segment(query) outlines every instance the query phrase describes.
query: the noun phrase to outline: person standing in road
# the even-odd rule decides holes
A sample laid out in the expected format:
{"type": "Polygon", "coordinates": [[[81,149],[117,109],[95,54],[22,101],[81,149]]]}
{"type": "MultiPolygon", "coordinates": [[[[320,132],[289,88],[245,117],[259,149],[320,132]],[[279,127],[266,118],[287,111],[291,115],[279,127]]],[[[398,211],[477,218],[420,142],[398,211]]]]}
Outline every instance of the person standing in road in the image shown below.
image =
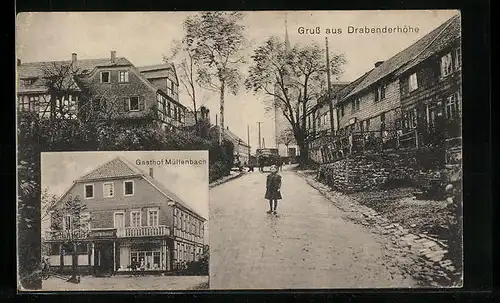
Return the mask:
{"type": "Polygon", "coordinates": [[[281,180],[281,176],[277,173],[277,169],[276,165],[271,165],[271,173],[267,177],[266,184],[266,188],[265,199],[269,200],[269,204],[270,208],[267,212],[269,214],[271,213],[276,214],[276,210],[278,202],[282,197],[280,191],[282,182],[281,180]],[[272,207],[274,203],[274,208],[272,207]]]}

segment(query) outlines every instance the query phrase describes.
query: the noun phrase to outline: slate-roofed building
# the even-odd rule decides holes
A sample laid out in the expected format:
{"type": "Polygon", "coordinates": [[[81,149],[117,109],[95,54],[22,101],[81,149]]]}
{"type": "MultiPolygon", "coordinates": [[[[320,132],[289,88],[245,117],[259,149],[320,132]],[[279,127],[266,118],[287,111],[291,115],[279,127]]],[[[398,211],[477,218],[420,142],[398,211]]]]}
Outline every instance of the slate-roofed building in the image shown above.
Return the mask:
{"type": "MultiPolygon", "coordinates": [[[[149,68],[141,71],[125,58],[116,56],[116,51],[111,51],[110,57],[101,59],[87,59],[79,60],[76,53],[72,54],[71,60],[63,61],[37,62],[22,62],[18,58],[17,65],[17,106],[18,112],[37,112],[41,118],[59,118],[88,120],[91,116],[103,119],[129,119],[140,120],[148,116],[154,108],[158,109],[158,119],[162,125],[175,126],[182,125],[185,109],[183,105],[178,102],[178,97],[169,96],[169,91],[153,78],[147,79],[149,68]],[[156,107],[159,104],[165,104],[164,108],[156,107]],[[172,110],[164,112],[165,107],[172,110]],[[167,103],[162,100],[171,100],[167,103]]],[[[169,87],[177,92],[178,84],[169,87]]]]}
{"type": "MultiPolygon", "coordinates": [[[[338,114],[337,151],[351,152],[353,147],[360,147],[368,142],[379,142],[383,146],[401,146],[406,141],[411,141],[407,146],[417,146],[422,143],[421,135],[411,137],[407,140],[403,133],[416,133],[417,124],[422,126],[423,116],[426,120],[426,128],[441,129],[441,127],[429,127],[434,124],[434,115],[438,115],[439,111],[433,112],[435,105],[418,110],[415,104],[427,104],[427,101],[422,103],[422,99],[433,100],[432,104],[440,105],[445,110],[444,103],[449,104],[446,114],[451,117],[457,117],[459,111],[461,78],[458,72],[461,60],[459,43],[460,37],[460,16],[454,16],[408,47],[387,60],[375,63],[375,67],[340,91],[340,95],[336,106],[338,114]]],[[[427,137],[437,138],[433,134],[427,137]]]]}
{"type": "MultiPolygon", "coordinates": [[[[198,260],[204,252],[204,225],[205,219],[196,212],[165,186],[164,182],[155,179],[153,168],[147,174],[124,159],[117,157],[74,181],[72,185],[59,199],[58,206],[69,198],[79,197],[86,207],[85,213],[80,215],[89,219],[88,233],[80,238],[77,250],[80,273],[98,275],[106,275],[133,271],[135,267],[139,271],[140,263],[144,263],[144,271],[153,272],[166,272],[176,270],[188,262],[198,260]]],[[[71,231],[75,218],[67,213],[62,217],[52,217],[50,223],[51,229],[45,232],[45,240],[49,245],[49,257],[54,270],[63,272],[71,269],[73,247],[67,245],[64,237],[56,230],[71,231]]]]}

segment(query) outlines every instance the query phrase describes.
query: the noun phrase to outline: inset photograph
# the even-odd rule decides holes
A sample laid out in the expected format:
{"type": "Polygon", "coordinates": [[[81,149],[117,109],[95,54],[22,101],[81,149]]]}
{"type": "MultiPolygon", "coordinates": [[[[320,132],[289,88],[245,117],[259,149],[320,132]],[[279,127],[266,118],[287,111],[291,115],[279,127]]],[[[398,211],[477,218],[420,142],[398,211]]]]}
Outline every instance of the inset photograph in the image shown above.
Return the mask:
{"type": "Polygon", "coordinates": [[[177,290],[208,289],[208,267],[209,263],[208,244],[208,151],[128,151],[124,152],[64,152],[42,153],[41,170],[42,195],[41,199],[42,283],[42,291],[95,290],[177,290]]]}

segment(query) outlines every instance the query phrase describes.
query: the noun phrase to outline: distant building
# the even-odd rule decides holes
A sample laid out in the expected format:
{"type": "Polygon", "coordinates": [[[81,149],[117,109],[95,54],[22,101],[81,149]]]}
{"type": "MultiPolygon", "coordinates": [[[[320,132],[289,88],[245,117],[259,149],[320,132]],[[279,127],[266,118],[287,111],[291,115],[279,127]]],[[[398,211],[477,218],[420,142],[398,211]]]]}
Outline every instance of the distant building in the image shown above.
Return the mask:
{"type": "MultiPolygon", "coordinates": [[[[241,165],[248,163],[250,156],[250,147],[248,143],[244,140],[239,137],[231,131],[227,125],[223,133],[224,139],[229,141],[233,144],[234,148],[234,162],[240,161],[241,165]]],[[[211,135],[214,139],[218,137],[219,131],[218,126],[212,126],[210,130],[211,135]]]]}
{"type": "MultiPolygon", "coordinates": [[[[69,197],[79,197],[87,209],[80,216],[88,219],[89,225],[86,233],[78,234],[77,238],[80,243],[77,247],[79,272],[97,275],[106,275],[130,271],[143,260],[146,272],[167,272],[175,270],[185,262],[198,260],[203,253],[204,243],[204,225],[205,219],[190,208],[178,197],[155,178],[153,168],[149,169],[149,174],[143,172],[122,158],[115,158],[74,181],[71,187],[61,196],[56,207],[60,207],[69,197]]],[[[52,217],[50,223],[51,229],[45,231],[45,241],[49,246],[49,258],[54,271],[71,271],[73,246],[67,246],[64,235],[74,233],[75,217],[65,213],[63,217],[52,217]],[[63,233],[53,232],[56,230],[63,231],[63,233]]]]}
{"type": "MultiPolygon", "coordinates": [[[[198,121],[202,121],[208,125],[210,125],[210,113],[209,109],[204,106],[202,106],[197,109],[197,117],[198,121]]],[[[188,110],[186,113],[186,118],[185,125],[189,127],[190,126],[194,126],[195,124],[195,116],[193,111],[188,110]]]]}

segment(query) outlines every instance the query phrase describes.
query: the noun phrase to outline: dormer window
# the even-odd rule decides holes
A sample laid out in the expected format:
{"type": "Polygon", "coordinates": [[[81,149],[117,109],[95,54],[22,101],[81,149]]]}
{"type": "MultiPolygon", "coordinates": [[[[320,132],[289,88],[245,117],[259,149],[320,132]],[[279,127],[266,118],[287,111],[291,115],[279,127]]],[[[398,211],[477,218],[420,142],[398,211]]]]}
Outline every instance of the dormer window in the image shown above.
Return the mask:
{"type": "Polygon", "coordinates": [[[106,72],[101,72],[100,75],[100,82],[103,83],[110,83],[110,72],[108,71],[104,71],[106,72]]]}
{"type": "Polygon", "coordinates": [[[29,86],[34,84],[36,80],[36,78],[29,78],[25,79],[22,79],[22,82],[24,86],[29,86]]]}

